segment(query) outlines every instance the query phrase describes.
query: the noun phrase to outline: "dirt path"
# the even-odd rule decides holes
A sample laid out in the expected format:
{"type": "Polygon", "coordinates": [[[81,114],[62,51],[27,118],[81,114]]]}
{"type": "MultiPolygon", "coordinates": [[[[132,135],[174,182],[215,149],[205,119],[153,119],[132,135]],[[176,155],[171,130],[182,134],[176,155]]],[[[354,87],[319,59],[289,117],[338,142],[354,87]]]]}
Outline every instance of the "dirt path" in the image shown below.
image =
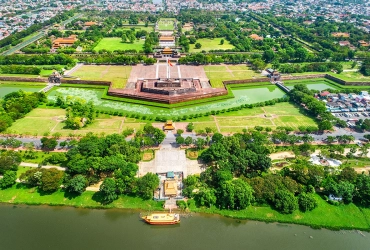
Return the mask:
{"type": "Polygon", "coordinates": [[[230,73],[232,77],[235,77],[235,75],[234,75],[232,70],[229,69],[227,64],[226,65],[225,63],[226,71],[230,73]]]}
{"type": "Polygon", "coordinates": [[[219,125],[216,117],[214,116],[212,116],[214,120],[216,126],[219,133],[222,132],[220,130],[220,126],[219,125]]]}

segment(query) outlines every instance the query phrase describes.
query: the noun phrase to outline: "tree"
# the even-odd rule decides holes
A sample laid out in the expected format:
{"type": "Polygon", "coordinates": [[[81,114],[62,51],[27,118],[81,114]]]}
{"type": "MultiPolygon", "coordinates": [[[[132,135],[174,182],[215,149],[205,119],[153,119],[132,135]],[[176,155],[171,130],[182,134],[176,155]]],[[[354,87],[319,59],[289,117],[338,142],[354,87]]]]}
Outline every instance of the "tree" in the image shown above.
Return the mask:
{"type": "Polygon", "coordinates": [[[125,43],[127,42],[127,38],[126,34],[123,34],[121,38],[122,42],[125,43]]]}
{"type": "Polygon", "coordinates": [[[209,134],[213,132],[213,129],[209,127],[206,127],[205,130],[207,134],[209,134]]]}
{"type": "Polygon", "coordinates": [[[318,127],[320,131],[328,130],[332,130],[333,125],[332,124],[331,122],[327,120],[322,120],[324,121],[320,121],[318,124],[318,127]]]}
{"type": "Polygon", "coordinates": [[[205,145],[205,140],[202,138],[198,138],[195,140],[195,144],[198,150],[204,149],[203,148],[205,145]]]}
{"type": "Polygon", "coordinates": [[[180,129],[177,129],[177,133],[176,131],[177,135],[181,136],[183,134],[184,130],[180,129]]]}
{"type": "Polygon", "coordinates": [[[53,192],[59,189],[62,182],[64,176],[64,172],[56,169],[57,168],[53,168],[49,169],[42,169],[41,184],[41,189],[46,192],[53,192]]]}
{"type": "Polygon", "coordinates": [[[234,179],[221,183],[219,190],[219,196],[218,200],[222,208],[240,209],[244,209],[252,203],[253,199],[253,190],[249,184],[244,181],[240,179],[234,179]]]}
{"type": "Polygon", "coordinates": [[[81,194],[85,191],[88,184],[88,182],[84,176],[82,175],[77,175],[75,176],[67,182],[66,187],[67,190],[72,193],[76,193],[80,195],[81,194]]]}
{"type": "Polygon", "coordinates": [[[216,143],[221,141],[223,137],[224,136],[220,133],[214,133],[212,137],[212,142],[216,143]]]}
{"type": "Polygon", "coordinates": [[[188,132],[192,132],[194,129],[194,125],[191,121],[186,127],[186,128],[188,132]]]}
{"type": "Polygon", "coordinates": [[[9,187],[10,187],[16,183],[17,175],[15,171],[6,171],[4,174],[2,179],[0,179],[0,187],[1,189],[5,189],[9,187]]]}
{"type": "Polygon", "coordinates": [[[187,137],[186,137],[184,142],[186,143],[184,144],[188,146],[193,143],[193,139],[189,136],[187,137]]]}
{"type": "Polygon", "coordinates": [[[9,170],[12,171],[17,171],[18,169],[18,167],[22,160],[21,154],[12,150],[7,150],[5,151],[0,151],[0,174],[4,174],[5,172],[9,170]]]}
{"type": "Polygon", "coordinates": [[[153,198],[153,194],[156,189],[158,188],[159,184],[159,179],[157,175],[153,173],[148,172],[147,174],[140,178],[139,179],[137,185],[138,183],[138,194],[144,199],[149,199],[153,198]]]}
{"type": "Polygon", "coordinates": [[[274,207],[279,211],[282,213],[286,214],[290,214],[294,212],[298,207],[298,204],[297,199],[294,195],[294,194],[288,191],[284,190],[279,190],[275,193],[274,202],[274,207]]]}
{"type": "Polygon", "coordinates": [[[104,203],[106,203],[107,204],[112,202],[118,198],[118,196],[116,192],[116,183],[114,179],[112,178],[105,178],[99,189],[102,195],[104,203]]]}
{"type": "Polygon", "coordinates": [[[54,150],[58,144],[58,143],[55,138],[51,138],[43,137],[42,139],[41,137],[42,149],[49,151],[54,150]]]}
{"type": "Polygon", "coordinates": [[[275,55],[274,51],[270,49],[269,50],[265,50],[262,57],[263,59],[266,63],[269,63],[274,59],[275,55]]]}
{"type": "Polygon", "coordinates": [[[194,199],[200,207],[201,206],[205,206],[210,207],[213,205],[215,205],[217,200],[216,196],[216,192],[213,188],[209,188],[201,187],[198,192],[195,194],[194,199]]]}
{"type": "Polygon", "coordinates": [[[356,183],[356,191],[354,197],[355,200],[360,204],[365,206],[369,206],[370,204],[370,177],[369,175],[361,174],[357,176],[356,183]]]}
{"type": "Polygon", "coordinates": [[[303,193],[301,193],[298,197],[298,201],[299,207],[302,212],[310,211],[317,207],[318,205],[318,204],[313,194],[303,193]]]}
{"type": "Polygon", "coordinates": [[[199,49],[203,46],[199,43],[196,43],[195,45],[195,49],[199,49]]]}
{"type": "Polygon", "coordinates": [[[220,45],[223,45],[224,43],[224,39],[221,39],[220,41],[220,45]]]}
{"type": "Polygon", "coordinates": [[[351,183],[355,183],[357,176],[357,174],[354,168],[349,167],[344,167],[339,175],[339,180],[343,181],[347,181],[351,183]]]}
{"type": "Polygon", "coordinates": [[[176,137],[176,143],[181,145],[185,143],[185,139],[181,136],[177,136],[179,137],[176,137]]]}

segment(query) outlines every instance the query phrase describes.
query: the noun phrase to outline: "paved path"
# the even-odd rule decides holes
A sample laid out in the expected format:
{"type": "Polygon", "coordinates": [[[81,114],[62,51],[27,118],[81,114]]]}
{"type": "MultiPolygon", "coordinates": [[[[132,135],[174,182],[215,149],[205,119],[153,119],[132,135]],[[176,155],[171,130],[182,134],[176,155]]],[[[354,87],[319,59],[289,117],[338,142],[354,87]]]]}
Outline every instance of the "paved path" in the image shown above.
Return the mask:
{"type": "MultiPolygon", "coordinates": [[[[58,166],[46,165],[45,166],[41,166],[41,168],[48,169],[55,168],[61,171],[66,171],[67,168],[58,166]]],[[[21,162],[20,166],[26,167],[30,167],[37,168],[39,167],[39,164],[31,163],[21,162]]]]}

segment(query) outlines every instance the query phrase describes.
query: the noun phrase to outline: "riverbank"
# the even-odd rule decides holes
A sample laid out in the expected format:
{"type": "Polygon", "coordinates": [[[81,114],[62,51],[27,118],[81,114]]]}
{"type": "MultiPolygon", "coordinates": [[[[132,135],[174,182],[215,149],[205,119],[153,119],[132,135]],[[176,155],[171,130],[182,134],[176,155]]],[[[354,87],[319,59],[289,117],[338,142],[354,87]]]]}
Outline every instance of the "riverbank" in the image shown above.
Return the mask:
{"type": "MultiPolygon", "coordinates": [[[[297,211],[289,215],[281,214],[269,207],[261,207],[251,206],[244,210],[237,211],[229,210],[220,210],[216,207],[206,208],[196,208],[193,202],[189,202],[189,211],[192,212],[212,214],[218,214],[227,217],[243,220],[253,220],[269,222],[277,222],[304,225],[314,228],[325,228],[335,230],[348,229],[346,230],[356,229],[366,231],[370,231],[370,208],[359,208],[353,204],[337,206],[330,205],[317,195],[315,196],[320,206],[312,211],[304,213],[297,211]]],[[[62,206],[67,206],[79,208],[106,209],[112,208],[125,209],[139,209],[149,211],[163,211],[163,202],[158,202],[151,200],[147,201],[137,197],[124,196],[120,196],[119,199],[108,205],[102,205],[99,192],[86,191],[80,196],[74,196],[62,191],[58,191],[52,194],[41,193],[34,188],[29,189],[20,183],[11,188],[0,191],[0,203],[15,204],[62,206]]]]}

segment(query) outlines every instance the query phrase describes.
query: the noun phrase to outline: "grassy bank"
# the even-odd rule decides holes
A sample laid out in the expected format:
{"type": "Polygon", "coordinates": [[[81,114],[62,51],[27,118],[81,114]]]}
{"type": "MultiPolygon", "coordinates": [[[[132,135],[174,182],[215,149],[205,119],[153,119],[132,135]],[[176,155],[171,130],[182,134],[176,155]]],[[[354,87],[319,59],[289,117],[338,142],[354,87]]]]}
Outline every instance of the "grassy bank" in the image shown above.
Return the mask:
{"type": "Polygon", "coordinates": [[[50,194],[43,193],[34,188],[29,189],[24,184],[17,184],[7,190],[1,190],[0,195],[0,202],[3,203],[37,205],[66,206],[85,208],[120,208],[131,209],[154,210],[163,210],[163,203],[154,201],[153,200],[145,201],[138,197],[122,196],[111,204],[107,205],[102,205],[101,203],[102,199],[99,192],[86,191],[80,196],[76,196],[60,191],[50,194]]]}
{"type": "Polygon", "coordinates": [[[329,204],[317,195],[316,194],[316,199],[318,202],[318,207],[312,211],[303,213],[297,210],[293,214],[285,215],[287,214],[282,214],[274,210],[270,207],[261,207],[251,206],[244,210],[237,211],[227,210],[220,210],[216,207],[206,208],[197,208],[194,206],[190,206],[191,211],[204,213],[219,214],[228,217],[240,219],[246,219],[270,222],[276,222],[296,224],[305,225],[314,228],[326,228],[334,230],[349,229],[358,229],[366,231],[370,231],[370,208],[360,208],[353,204],[336,206],[329,204]]]}
{"type": "MultiPolygon", "coordinates": [[[[319,207],[310,212],[303,213],[297,210],[292,214],[287,215],[281,214],[269,207],[263,207],[251,206],[244,210],[237,211],[227,210],[220,210],[216,207],[206,208],[196,208],[193,202],[189,208],[191,212],[195,212],[213,214],[217,214],[231,218],[273,222],[287,223],[304,225],[316,228],[326,228],[334,230],[347,229],[357,229],[366,231],[370,231],[370,209],[366,208],[359,208],[353,204],[336,206],[328,204],[317,195],[316,197],[319,204],[319,207]]],[[[147,201],[137,197],[123,196],[109,205],[102,205],[100,193],[87,191],[80,196],[74,196],[64,192],[60,191],[51,194],[39,193],[35,188],[29,189],[20,183],[11,188],[0,191],[0,202],[5,203],[18,204],[37,205],[68,206],[82,208],[95,208],[104,209],[109,208],[132,209],[140,209],[150,211],[163,211],[163,202],[158,202],[151,200],[147,201]]]]}

